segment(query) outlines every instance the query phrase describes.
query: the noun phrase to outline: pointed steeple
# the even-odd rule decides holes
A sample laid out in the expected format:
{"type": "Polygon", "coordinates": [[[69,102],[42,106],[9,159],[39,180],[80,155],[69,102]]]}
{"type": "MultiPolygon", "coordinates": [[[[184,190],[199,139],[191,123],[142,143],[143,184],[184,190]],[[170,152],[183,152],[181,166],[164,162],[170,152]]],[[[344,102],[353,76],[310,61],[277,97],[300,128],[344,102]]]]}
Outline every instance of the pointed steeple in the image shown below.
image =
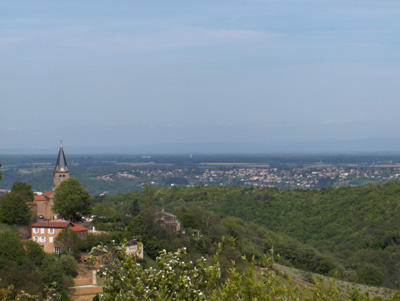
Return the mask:
{"type": "Polygon", "coordinates": [[[61,142],[60,149],[59,151],[57,160],[56,165],[54,171],[55,172],[67,172],[69,171],[65,155],[62,144],[62,140],[61,142]]]}
{"type": "Polygon", "coordinates": [[[68,179],[69,177],[69,170],[62,144],[62,140],[61,142],[60,149],[59,151],[57,160],[56,165],[53,172],[54,176],[53,177],[54,188],[55,188],[64,180],[68,179]]]}

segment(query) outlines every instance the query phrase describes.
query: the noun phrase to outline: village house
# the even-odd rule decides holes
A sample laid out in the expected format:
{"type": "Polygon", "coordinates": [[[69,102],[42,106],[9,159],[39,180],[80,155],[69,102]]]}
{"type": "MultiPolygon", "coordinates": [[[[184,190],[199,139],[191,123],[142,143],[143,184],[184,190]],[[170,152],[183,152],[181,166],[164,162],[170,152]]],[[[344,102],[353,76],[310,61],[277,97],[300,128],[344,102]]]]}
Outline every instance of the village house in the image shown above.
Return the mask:
{"type": "Polygon", "coordinates": [[[88,229],[84,227],[68,221],[40,221],[31,225],[31,239],[39,244],[43,249],[47,253],[60,253],[61,249],[54,245],[55,240],[61,231],[68,227],[69,227],[77,234],[80,239],[86,239],[88,229]]]}
{"type": "Polygon", "coordinates": [[[161,210],[154,213],[154,219],[156,223],[162,226],[175,232],[179,232],[181,229],[181,225],[179,221],[176,216],[170,213],[164,211],[164,209],[161,209],[161,210]]]}

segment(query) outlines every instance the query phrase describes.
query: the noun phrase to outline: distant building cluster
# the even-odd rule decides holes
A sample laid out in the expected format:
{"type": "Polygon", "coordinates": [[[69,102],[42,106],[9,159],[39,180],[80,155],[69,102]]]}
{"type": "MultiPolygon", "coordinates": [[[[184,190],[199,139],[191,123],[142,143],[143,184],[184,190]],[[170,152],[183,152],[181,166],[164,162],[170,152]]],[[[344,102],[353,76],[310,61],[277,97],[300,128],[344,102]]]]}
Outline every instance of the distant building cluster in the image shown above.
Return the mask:
{"type": "Polygon", "coordinates": [[[307,189],[319,188],[331,186],[335,187],[353,185],[362,185],[369,181],[376,182],[383,182],[388,180],[400,178],[400,167],[386,168],[358,166],[344,166],[317,165],[303,168],[289,168],[283,169],[267,167],[260,168],[256,167],[192,168],[165,169],[157,168],[136,169],[125,171],[120,171],[114,174],[110,173],[98,176],[96,179],[106,181],[121,181],[119,180],[131,181],[139,186],[147,182],[152,182],[156,185],[161,186],[188,185],[192,186],[197,185],[237,185],[249,187],[272,187],[296,189],[296,188],[307,189]]]}

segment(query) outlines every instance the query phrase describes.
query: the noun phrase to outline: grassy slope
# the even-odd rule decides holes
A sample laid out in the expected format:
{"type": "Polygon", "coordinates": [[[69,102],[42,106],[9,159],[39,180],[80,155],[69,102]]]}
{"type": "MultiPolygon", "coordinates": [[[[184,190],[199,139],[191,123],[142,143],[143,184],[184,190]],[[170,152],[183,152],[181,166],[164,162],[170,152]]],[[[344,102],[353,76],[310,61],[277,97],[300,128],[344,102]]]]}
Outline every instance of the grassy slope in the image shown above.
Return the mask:
{"type": "Polygon", "coordinates": [[[347,282],[313,273],[305,272],[305,271],[293,268],[278,264],[274,264],[274,269],[289,276],[289,279],[293,282],[298,284],[304,288],[301,292],[302,296],[310,296],[310,292],[314,288],[314,283],[320,279],[322,279],[323,285],[326,287],[330,285],[330,281],[333,281],[333,285],[342,293],[348,293],[355,289],[359,291],[362,294],[368,293],[370,298],[378,297],[386,299],[392,295],[397,291],[395,290],[379,287],[370,286],[359,284],[347,282]]]}

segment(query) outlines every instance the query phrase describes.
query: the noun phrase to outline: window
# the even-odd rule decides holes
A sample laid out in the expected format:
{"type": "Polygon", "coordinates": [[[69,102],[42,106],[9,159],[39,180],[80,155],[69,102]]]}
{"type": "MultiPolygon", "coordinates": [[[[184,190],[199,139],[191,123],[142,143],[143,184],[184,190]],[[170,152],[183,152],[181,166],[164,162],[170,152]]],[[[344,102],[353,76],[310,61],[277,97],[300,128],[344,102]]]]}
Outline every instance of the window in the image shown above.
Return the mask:
{"type": "Polygon", "coordinates": [[[49,237],[49,242],[52,243],[53,243],[54,239],[53,237],[49,237]]]}
{"type": "Polygon", "coordinates": [[[54,234],[54,228],[49,228],[48,231],[49,234],[54,234]]]}
{"type": "Polygon", "coordinates": [[[45,242],[46,241],[46,237],[42,236],[41,235],[40,240],[41,242],[45,242]]]}
{"type": "Polygon", "coordinates": [[[40,229],[42,234],[46,233],[45,232],[45,229],[43,228],[40,229]]]}
{"type": "Polygon", "coordinates": [[[39,228],[33,228],[33,233],[39,233],[39,228]]]}
{"type": "Polygon", "coordinates": [[[54,252],[59,254],[61,250],[60,249],[59,247],[55,247],[54,250],[54,252]]]}
{"type": "Polygon", "coordinates": [[[34,239],[34,241],[38,241],[39,240],[37,236],[35,236],[34,239]]]}

